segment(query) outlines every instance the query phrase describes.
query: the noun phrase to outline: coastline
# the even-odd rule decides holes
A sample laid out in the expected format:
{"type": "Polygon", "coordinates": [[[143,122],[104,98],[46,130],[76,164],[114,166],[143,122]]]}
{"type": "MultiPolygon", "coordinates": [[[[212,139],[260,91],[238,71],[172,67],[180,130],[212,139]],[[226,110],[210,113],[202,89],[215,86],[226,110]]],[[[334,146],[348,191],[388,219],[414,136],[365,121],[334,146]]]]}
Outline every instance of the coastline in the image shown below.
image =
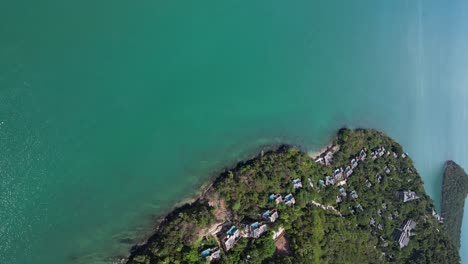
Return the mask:
{"type": "MultiPolygon", "coordinates": [[[[175,204],[169,212],[155,218],[153,227],[152,229],[145,238],[131,247],[129,253],[124,257],[117,257],[117,263],[126,263],[134,256],[139,253],[139,249],[150,243],[155,239],[155,236],[159,230],[163,228],[166,223],[177,217],[179,213],[184,211],[193,206],[198,202],[207,197],[207,194],[214,190],[213,187],[216,183],[226,177],[229,173],[253,162],[264,155],[271,153],[281,153],[290,148],[295,146],[284,144],[276,146],[267,146],[268,151],[262,150],[255,155],[244,161],[237,162],[234,166],[229,169],[224,169],[215,176],[210,179],[204,184],[190,197],[183,199],[175,204]]],[[[321,149],[327,151],[330,144],[321,149]]],[[[322,153],[317,152],[319,156],[322,153]]]]}
{"type": "MultiPolygon", "coordinates": [[[[225,167],[218,172],[213,174],[206,182],[196,189],[196,190],[193,194],[174,203],[174,205],[158,216],[155,216],[152,221],[152,228],[145,232],[137,242],[131,247],[126,256],[113,256],[117,263],[127,263],[129,259],[135,255],[139,247],[143,247],[147,244],[151,242],[153,236],[169,221],[177,216],[179,212],[182,212],[196,203],[205,198],[210,191],[213,191],[213,185],[228,175],[230,171],[234,171],[244,166],[252,163],[256,160],[269,153],[280,153],[292,147],[293,148],[304,149],[300,146],[285,144],[276,144],[272,145],[266,145],[261,147],[256,150],[255,155],[250,155],[249,159],[233,162],[231,166],[225,167]]],[[[312,152],[316,156],[324,155],[333,145],[333,142],[330,142],[318,151],[312,152]]]]}
{"type": "Polygon", "coordinates": [[[225,166],[206,180],[202,185],[195,190],[193,194],[174,203],[174,205],[157,216],[153,216],[152,227],[145,232],[140,237],[129,250],[128,254],[125,256],[115,256],[116,261],[119,263],[126,263],[134,254],[135,249],[143,246],[150,242],[152,236],[154,236],[164,223],[168,221],[172,215],[172,213],[182,211],[191,205],[206,197],[206,195],[213,187],[213,185],[227,175],[231,171],[237,170],[243,166],[253,162],[266,154],[274,152],[281,152],[288,148],[293,147],[298,149],[305,150],[308,156],[315,160],[320,157],[326,155],[327,152],[337,145],[334,139],[327,141],[327,143],[316,151],[306,151],[303,146],[287,144],[274,144],[261,146],[254,151],[255,155],[249,155],[250,158],[236,162],[232,162],[230,166],[225,166]]]}
{"type": "MultiPolygon", "coordinates": [[[[243,231],[248,222],[255,221],[258,212],[278,209],[285,218],[279,222],[285,224],[291,216],[300,223],[311,218],[310,214],[301,220],[300,215],[295,215],[294,211],[283,211],[290,206],[278,205],[271,208],[262,197],[270,197],[275,193],[294,194],[298,208],[306,209],[309,204],[321,209],[346,220],[339,220],[354,224],[352,215],[364,210],[376,211],[378,207],[371,206],[379,199],[367,197],[362,181],[355,177],[351,178],[346,188],[350,188],[349,193],[352,200],[343,200],[347,206],[339,206],[343,199],[336,199],[337,209],[333,207],[335,199],[322,193],[331,193],[321,188],[330,185],[319,178],[334,171],[336,176],[336,166],[348,166],[344,172],[342,168],[339,174],[347,172],[345,180],[354,172],[348,168],[358,159],[368,165],[356,168],[357,174],[368,175],[367,170],[383,170],[384,175],[390,174],[394,177],[401,177],[398,173],[389,171],[405,171],[407,181],[395,181],[396,187],[387,191],[380,191],[369,194],[394,199],[394,192],[410,188],[422,195],[423,205],[417,208],[421,218],[426,213],[428,207],[433,208],[433,202],[425,193],[419,176],[413,166],[411,158],[407,158],[400,145],[384,134],[375,130],[356,130],[340,129],[333,141],[316,152],[304,152],[299,146],[283,145],[271,150],[263,151],[245,161],[241,161],[231,168],[223,171],[208,181],[192,196],[175,204],[174,209],[157,220],[154,229],[149,237],[131,248],[128,256],[120,260],[120,263],[149,263],[153,261],[190,260],[190,264],[199,258],[201,250],[217,246],[222,248],[226,252],[230,249],[219,234],[224,229],[235,225],[242,228],[241,237],[252,237],[249,231],[243,231]],[[308,182],[303,191],[293,189],[283,184],[292,180],[297,181],[308,182]],[[362,206],[352,201],[359,197],[353,189],[358,190],[362,206]],[[409,185],[409,178],[413,178],[414,186],[409,185]],[[371,155],[366,160],[366,153],[371,155]],[[381,158],[377,158],[377,150],[381,158]]],[[[286,225],[285,244],[293,243],[294,248],[303,245],[313,249],[315,242],[307,240],[295,226],[286,225]]],[[[407,211],[403,211],[401,219],[396,212],[397,221],[393,223],[385,220],[385,225],[392,227],[385,231],[385,238],[392,239],[391,232],[410,217],[407,211]]],[[[330,253],[340,260],[350,260],[359,248],[347,247],[330,253]]],[[[379,245],[380,250],[362,240],[370,255],[376,257],[384,251],[386,246],[379,245]]],[[[372,183],[366,181],[367,189],[374,185],[378,189],[387,188],[385,184],[379,187],[381,179],[368,178],[372,183]]],[[[435,234],[426,234],[427,239],[434,242],[428,252],[441,246],[435,234]]],[[[430,218],[431,226],[445,229],[434,219],[430,218]]],[[[223,258],[235,258],[239,253],[225,253],[223,258]]],[[[287,254],[282,257],[296,259],[302,257],[291,252],[291,257],[287,254]]],[[[456,259],[452,247],[445,252],[456,259]]],[[[239,247],[245,247],[252,240],[244,240],[239,247]]],[[[317,251],[313,255],[314,259],[326,252],[317,251]]],[[[276,224],[271,227],[273,232],[282,225],[276,224]]],[[[319,236],[326,241],[332,238],[319,236]]],[[[306,212],[316,214],[308,208],[306,212]]],[[[337,228],[331,224],[328,228],[337,228]]],[[[367,257],[360,257],[363,262],[367,257]]],[[[399,208],[393,207],[391,211],[399,208]]],[[[391,249],[394,254],[398,252],[391,249]]]]}

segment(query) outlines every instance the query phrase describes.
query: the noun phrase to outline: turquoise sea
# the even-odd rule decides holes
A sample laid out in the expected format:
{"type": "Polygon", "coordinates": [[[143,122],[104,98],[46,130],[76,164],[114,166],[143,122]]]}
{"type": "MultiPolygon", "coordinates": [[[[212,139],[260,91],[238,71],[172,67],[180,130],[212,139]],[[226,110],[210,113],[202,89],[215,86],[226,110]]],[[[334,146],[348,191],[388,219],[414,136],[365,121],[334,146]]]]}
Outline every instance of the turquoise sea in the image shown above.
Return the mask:
{"type": "MultiPolygon", "coordinates": [[[[178,201],[190,197],[205,182],[223,169],[271,144],[286,143],[300,145],[311,151],[320,149],[341,126],[379,128],[401,143],[413,158],[424,180],[427,191],[439,205],[442,166],[446,159],[452,159],[468,169],[468,52],[468,2],[460,0],[446,1],[276,1],[170,1],[152,0],[126,1],[17,0],[0,2],[0,263],[109,263],[113,257],[126,254],[132,244],[141,239],[152,229],[155,217],[165,213],[178,201]]],[[[464,263],[468,263],[468,221],[465,217],[462,250],[464,263]]]]}

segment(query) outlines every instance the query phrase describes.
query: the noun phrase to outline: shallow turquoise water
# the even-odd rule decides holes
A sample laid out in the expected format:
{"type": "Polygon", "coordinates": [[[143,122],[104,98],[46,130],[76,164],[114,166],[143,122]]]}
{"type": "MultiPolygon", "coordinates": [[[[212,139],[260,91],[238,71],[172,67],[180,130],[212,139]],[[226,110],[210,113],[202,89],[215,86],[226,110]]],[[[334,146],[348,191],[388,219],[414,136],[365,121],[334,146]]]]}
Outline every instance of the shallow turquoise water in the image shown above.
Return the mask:
{"type": "Polygon", "coordinates": [[[138,239],[151,228],[153,216],[169,211],[175,202],[188,197],[205,181],[223,168],[252,155],[263,146],[282,142],[296,144],[314,150],[325,144],[340,126],[379,128],[400,141],[413,158],[424,179],[427,192],[438,202],[443,162],[450,157],[468,168],[467,140],[467,68],[467,3],[451,0],[450,5],[436,1],[395,1],[384,3],[373,1],[354,1],[350,3],[326,1],[262,1],[238,3],[211,1],[196,4],[179,1],[52,1],[20,1],[0,4],[0,211],[0,263],[7,263],[81,263],[108,262],[110,257],[128,252],[129,239],[138,239]]]}

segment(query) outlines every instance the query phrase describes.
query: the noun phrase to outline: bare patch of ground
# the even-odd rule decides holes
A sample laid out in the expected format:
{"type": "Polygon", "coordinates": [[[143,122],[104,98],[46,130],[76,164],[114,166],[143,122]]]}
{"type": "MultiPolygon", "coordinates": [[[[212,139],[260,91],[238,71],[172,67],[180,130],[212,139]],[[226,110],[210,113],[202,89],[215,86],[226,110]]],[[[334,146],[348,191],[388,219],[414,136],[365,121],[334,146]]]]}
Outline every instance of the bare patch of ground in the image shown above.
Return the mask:
{"type": "Polygon", "coordinates": [[[291,251],[290,250],[289,244],[286,238],[283,233],[275,242],[275,245],[276,249],[275,254],[285,256],[290,255],[291,251]]]}
{"type": "Polygon", "coordinates": [[[226,200],[225,202],[224,198],[221,198],[217,192],[213,191],[213,193],[212,191],[208,197],[207,195],[208,203],[208,204],[214,208],[215,208],[215,210],[214,214],[217,222],[223,222],[231,217],[231,214],[227,207],[226,200]]]}

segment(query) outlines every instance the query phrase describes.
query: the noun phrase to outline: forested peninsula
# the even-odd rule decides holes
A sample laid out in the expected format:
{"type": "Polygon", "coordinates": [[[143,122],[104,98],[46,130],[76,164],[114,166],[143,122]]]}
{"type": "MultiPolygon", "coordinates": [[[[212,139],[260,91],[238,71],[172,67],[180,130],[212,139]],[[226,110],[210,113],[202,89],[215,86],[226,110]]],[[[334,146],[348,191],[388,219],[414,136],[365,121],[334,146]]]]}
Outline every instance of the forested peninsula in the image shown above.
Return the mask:
{"type": "Polygon", "coordinates": [[[441,205],[442,213],[448,234],[458,249],[460,246],[460,239],[464,208],[465,199],[468,193],[468,176],[464,170],[457,164],[453,161],[447,161],[445,165],[442,188],[441,205]]]}
{"type": "Polygon", "coordinates": [[[422,181],[413,165],[412,161],[399,144],[379,131],[368,129],[341,129],[328,149],[314,158],[292,146],[283,146],[276,150],[262,153],[258,156],[222,173],[194,202],[175,209],[160,223],[152,236],[143,244],[134,247],[127,261],[133,263],[274,263],[460,263],[458,249],[448,236],[441,218],[435,211],[433,202],[424,190],[422,181]]]}

